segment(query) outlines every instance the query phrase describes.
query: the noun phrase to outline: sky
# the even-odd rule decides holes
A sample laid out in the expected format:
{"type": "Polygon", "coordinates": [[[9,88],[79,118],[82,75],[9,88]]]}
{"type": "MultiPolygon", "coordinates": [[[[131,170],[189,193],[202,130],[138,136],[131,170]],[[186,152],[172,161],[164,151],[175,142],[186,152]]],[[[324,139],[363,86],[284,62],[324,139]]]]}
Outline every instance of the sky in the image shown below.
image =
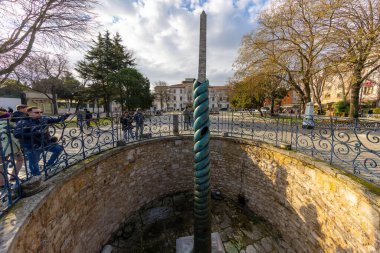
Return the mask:
{"type": "MultiPolygon", "coordinates": [[[[254,30],[259,12],[268,5],[268,0],[127,0],[100,0],[100,5],[96,7],[95,12],[97,16],[96,20],[99,25],[94,33],[109,30],[111,34],[119,33],[126,48],[132,51],[136,60],[138,70],[148,77],[152,86],[159,81],[164,81],[170,85],[179,83],[186,78],[196,78],[198,70],[199,22],[200,13],[204,10],[207,15],[207,77],[212,85],[225,85],[233,73],[232,65],[237,56],[242,36],[254,30]]],[[[84,51],[70,51],[69,57],[72,64],[82,59],[84,51]]]]}

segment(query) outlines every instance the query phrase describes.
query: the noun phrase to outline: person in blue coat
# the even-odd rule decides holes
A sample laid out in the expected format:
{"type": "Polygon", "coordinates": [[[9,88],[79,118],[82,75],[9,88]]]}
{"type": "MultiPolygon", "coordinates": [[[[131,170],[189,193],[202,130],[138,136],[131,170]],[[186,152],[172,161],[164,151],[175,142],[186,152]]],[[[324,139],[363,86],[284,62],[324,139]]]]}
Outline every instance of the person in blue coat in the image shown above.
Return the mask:
{"type": "Polygon", "coordinates": [[[139,108],[138,108],[135,113],[133,119],[133,120],[136,124],[135,137],[137,139],[141,139],[143,134],[144,126],[144,116],[141,109],[139,108]]]}
{"type": "Polygon", "coordinates": [[[63,147],[57,143],[58,139],[50,134],[48,129],[50,124],[54,123],[63,122],[70,114],[63,115],[59,117],[42,117],[42,110],[37,107],[29,107],[27,110],[28,118],[18,121],[14,129],[14,137],[20,140],[21,145],[29,161],[29,168],[32,176],[40,176],[39,162],[44,151],[51,152],[50,159],[46,162],[46,167],[50,167],[57,162],[59,155],[63,152],[63,147]]]}

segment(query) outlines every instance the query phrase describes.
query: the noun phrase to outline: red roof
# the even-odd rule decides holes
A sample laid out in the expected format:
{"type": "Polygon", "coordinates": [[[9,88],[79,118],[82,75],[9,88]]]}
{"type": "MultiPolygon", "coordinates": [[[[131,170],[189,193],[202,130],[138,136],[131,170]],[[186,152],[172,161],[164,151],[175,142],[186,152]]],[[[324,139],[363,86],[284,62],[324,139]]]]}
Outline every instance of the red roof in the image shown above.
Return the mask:
{"type": "Polygon", "coordinates": [[[363,87],[372,87],[376,84],[375,83],[371,81],[367,81],[363,83],[362,86],[363,87]]]}

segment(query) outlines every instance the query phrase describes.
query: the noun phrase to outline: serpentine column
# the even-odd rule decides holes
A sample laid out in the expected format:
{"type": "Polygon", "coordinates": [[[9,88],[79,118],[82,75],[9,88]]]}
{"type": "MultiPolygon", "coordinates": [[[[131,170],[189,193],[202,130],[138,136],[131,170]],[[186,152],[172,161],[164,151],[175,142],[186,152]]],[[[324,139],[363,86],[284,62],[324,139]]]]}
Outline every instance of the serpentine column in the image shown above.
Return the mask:
{"type": "Polygon", "coordinates": [[[194,109],[194,150],[195,154],[194,159],[194,166],[195,170],[194,175],[195,184],[194,189],[194,244],[193,253],[211,253],[211,225],[210,202],[210,169],[209,146],[210,134],[209,127],[210,123],[209,118],[209,105],[208,90],[209,84],[206,78],[206,31],[207,17],[205,12],[203,11],[200,18],[200,35],[198,79],[194,82],[193,89],[193,95],[194,101],[193,105],[194,109]]]}

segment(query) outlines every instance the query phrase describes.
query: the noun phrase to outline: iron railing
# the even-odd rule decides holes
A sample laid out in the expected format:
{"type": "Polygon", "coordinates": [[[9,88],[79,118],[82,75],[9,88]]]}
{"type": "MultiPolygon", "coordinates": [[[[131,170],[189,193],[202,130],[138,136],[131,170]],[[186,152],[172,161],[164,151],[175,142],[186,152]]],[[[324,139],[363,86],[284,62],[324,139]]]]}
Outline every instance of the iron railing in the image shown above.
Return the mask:
{"type": "MultiPolygon", "coordinates": [[[[220,135],[252,140],[262,141],[277,146],[288,144],[292,150],[304,153],[340,168],[380,187],[380,121],[365,119],[353,119],[334,117],[315,117],[315,129],[302,129],[302,118],[294,115],[282,115],[274,117],[262,117],[251,112],[221,112],[210,116],[211,123],[210,128],[211,134],[215,136],[220,135]]],[[[50,136],[57,136],[57,142],[63,149],[58,158],[52,166],[47,166],[47,162],[50,158],[49,144],[34,145],[33,150],[41,155],[39,161],[39,168],[43,178],[48,179],[68,167],[93,155],[126,143],[137,142],[143,139],[150,139],[173,135],[193,135],[192,118],[185,118],[182,113],[159,115],[145,114],[143,134],[137,138],[124,133],[120,123],[120,114],[88,121],[77,121],[75,115],[61,123],[49,124],[39,128],[48,131],[50,136]]],[[[13,136],[13,127],[11,122],[7,119],[1,119],[0,137],[1,141],[0,149],[1,153],[0,180],[1,191],[0,200],[0,215],[22,197],[20,185],[31,178],[28,157],[21,152],[17,153],[18,145],[11,145],[13,136]],[[13,169],[23,162],[22,168],[16,177],[13,169]]],[[[131,131],[135,136],[135,127],[131,131]]]]}

